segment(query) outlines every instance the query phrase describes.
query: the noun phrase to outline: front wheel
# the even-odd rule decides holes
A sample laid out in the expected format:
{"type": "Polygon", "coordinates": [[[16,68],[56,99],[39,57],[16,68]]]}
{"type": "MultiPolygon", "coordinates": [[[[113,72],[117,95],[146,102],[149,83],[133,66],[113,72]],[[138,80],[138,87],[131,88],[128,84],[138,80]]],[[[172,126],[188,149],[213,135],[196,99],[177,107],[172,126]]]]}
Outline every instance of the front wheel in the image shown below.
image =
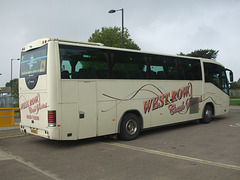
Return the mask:
{"type": "Polygon", "coordinates": [[[213,115],[213,110],[211,106],[210,105],[206,105],[204,109],[203,116],[203,118],[199,121],[202,123],[210,123],[212,121],[213,115]]]}
{"type": "Polygon", "coordinates": [[[140,131],[140,126],[139,117],[136,115],[132,113],[127,113],[123,118],[121,122],[120,129],[120,133],[119,135],[120,139],[127,140],[132,140],[136,139],[139,135],[140,131]]]}

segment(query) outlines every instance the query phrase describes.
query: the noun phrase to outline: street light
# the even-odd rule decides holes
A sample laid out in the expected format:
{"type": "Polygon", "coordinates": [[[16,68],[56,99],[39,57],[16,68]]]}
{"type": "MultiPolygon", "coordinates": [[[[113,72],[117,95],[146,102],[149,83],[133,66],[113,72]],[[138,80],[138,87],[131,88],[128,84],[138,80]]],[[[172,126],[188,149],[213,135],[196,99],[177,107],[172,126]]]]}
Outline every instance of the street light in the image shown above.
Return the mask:
{"type": "Polygon", "coordinates": [[[109,13],[115,13],[117,11],[122,11],[122,48],[124,48],[124,9],[123,8],[121,9],[115,10],[113,9],[108,12],[109,13]]]}
{"type": "Polygon", "coordinates": [[[17,59],[11,59],[11,83],[10,81],[11,85],[11,98],[12,96],[12,61],[15,60],[21,60],[19,58],[17,59]]]}

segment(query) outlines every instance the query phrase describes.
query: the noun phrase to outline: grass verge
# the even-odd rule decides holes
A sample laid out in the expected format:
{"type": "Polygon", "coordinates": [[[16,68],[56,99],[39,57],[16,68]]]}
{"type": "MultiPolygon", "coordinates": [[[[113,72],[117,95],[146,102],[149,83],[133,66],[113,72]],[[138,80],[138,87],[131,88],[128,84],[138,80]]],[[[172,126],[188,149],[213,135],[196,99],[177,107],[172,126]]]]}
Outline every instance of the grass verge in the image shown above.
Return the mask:
{"type": "Polygon", "coordinates": [[[230,101],[230,105],[240,105],[240,98],[231,98],[230,101]]]}

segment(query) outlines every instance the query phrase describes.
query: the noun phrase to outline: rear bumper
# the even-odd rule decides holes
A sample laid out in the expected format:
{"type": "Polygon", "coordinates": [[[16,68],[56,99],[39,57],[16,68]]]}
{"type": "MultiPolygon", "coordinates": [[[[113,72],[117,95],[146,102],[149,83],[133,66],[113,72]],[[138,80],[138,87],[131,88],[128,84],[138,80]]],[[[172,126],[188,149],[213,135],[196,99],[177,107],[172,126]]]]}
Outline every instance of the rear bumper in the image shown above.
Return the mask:
{"type": "Polygon", "coordinates": [[[59,128],[55,127],[52,127],[44,129],[32,127],[21,124],[20,125],[20,131],[27,134],[30,134],[38,136],[49,139],[56,140],[60,140],[60,137],[59,128]]]}

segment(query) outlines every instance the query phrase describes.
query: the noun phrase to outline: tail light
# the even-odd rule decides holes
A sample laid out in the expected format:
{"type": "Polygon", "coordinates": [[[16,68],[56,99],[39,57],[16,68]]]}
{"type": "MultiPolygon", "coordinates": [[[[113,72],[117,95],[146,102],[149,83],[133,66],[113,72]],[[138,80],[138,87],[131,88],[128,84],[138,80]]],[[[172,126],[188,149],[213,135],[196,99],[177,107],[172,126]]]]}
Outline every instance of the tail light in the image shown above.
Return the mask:
{"type": "Polygon", "coordinates": [[[51,127],[56,127],[56,111],[48,111],[48,126],[51,127]]]}

